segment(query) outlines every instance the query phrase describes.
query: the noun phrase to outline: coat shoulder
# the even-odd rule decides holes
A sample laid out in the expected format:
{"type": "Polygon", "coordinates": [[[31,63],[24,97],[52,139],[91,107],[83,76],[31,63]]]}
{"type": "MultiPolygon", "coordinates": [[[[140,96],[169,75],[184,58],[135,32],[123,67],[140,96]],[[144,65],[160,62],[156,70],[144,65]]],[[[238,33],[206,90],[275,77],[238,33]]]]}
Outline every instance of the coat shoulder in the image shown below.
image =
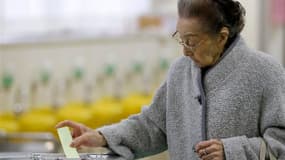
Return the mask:
{"type": "Polygon", "coordinates": [[[268,81],[273,81],[280,80],[285,81],[285,71],[283,66],[278,62],[270,55],[266,53],[258,51],[252,51],[249,55],[246,61],[247,65],[248,63],[247,67],[257,73],[259,73],[261,79],[268,81]]]}
{"type": "Polygon", "coordinates": [[[190,69],[191,67],[192,61],[189,57],[183,56],[176,58],[171,65],[169,70],[169,74],[173,74],[182,72],[186,70],[186,69],[190,69]]]}

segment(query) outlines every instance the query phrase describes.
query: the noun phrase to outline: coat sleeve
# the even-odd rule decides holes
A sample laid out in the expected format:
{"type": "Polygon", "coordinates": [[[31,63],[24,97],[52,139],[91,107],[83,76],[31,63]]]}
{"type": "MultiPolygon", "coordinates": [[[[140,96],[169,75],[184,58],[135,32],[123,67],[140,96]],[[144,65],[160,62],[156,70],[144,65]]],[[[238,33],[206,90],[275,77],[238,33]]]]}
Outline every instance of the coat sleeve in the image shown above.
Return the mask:
{"type": "Polygon", "coordinates": [[[125,159],[131,159],[143,157],[161,152],[167,149],[166,137],[165,130],[165,110],[167,89],[166,88],[166,81],[157,91],[152,103],[149,107],[144,107],[141,113],[136,115],[131,116],[127,119],[113,125],[107,126],[98,129],[96,129],[102,133],[106,140],[109,148],[111,150],[125,159]]]}
{"type": "Polygon", "coordinates": [[[265,85],[261,104],[260,117],[260,130],[261,136],[259,137],[248,138],[244,136],[222,139],[224,146],[225,155],[227,160],[259,160],[259,154],[261,143],[261,138],[264,138],[267,144],[271,149],[273,153],[278,160],[285,160],[285,77],[284,68],[280,67],[276,69],[266,74],[270,74],[263,83],[267,85],[265,85]]]}

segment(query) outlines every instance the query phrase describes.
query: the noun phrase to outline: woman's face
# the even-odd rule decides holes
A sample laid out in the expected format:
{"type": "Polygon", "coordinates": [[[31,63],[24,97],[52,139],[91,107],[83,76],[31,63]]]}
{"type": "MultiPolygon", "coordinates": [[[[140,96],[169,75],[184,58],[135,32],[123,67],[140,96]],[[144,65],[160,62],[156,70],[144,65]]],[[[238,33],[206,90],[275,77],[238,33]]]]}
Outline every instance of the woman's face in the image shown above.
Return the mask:
{"type": "Polygon", "coordinates": [[[204,32],[203,33],[203,28],[202,23],[200,23],[198,18],[180,18],[178,19],[177,28],[177,35],[176,35],[179,40],[180,37],[180,42],[183,46],[184,55],[189,57],[194,61],[197,66],[203,68],[205,67],[214,65],[218,60],[220,56],[223,51],[224,47],[226,41],[222,40],[220,36],[219,35],[215,36],[210,35],[204,32]]]}

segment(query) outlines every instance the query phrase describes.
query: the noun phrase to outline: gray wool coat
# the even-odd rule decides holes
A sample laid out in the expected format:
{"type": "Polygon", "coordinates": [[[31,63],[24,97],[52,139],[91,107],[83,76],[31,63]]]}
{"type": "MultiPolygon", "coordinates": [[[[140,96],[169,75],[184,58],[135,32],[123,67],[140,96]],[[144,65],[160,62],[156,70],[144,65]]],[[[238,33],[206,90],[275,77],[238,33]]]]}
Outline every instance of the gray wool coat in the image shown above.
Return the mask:
{"type": "Polygon", "coordinates": [[[193,62],[190,58],[184,56],[177,59],[172,65],[165,81],[157,91],[151,104],[143,109],[141,113],[130,117],[116,124],[97,129],[103,134],[107,141],[109,149],[118,154],[124,159],[134,159],[158,153],[168,149],[171,160],[199,160],[198,156],[192,149],[197,143],[206,139],[221,139],[223,143],[226,160],[258,160],[261,141],[261,137],[265,140],[279,160],[285,160],[285,75],[284,68],[269,56],[263,53],[248,48],[243,39],[238,37],[226,51],[223,58],[213,67],[208,70],[202,78],[201,71],[193,62]],[[199,104],[199,96],[202,99],[199,104]]]}

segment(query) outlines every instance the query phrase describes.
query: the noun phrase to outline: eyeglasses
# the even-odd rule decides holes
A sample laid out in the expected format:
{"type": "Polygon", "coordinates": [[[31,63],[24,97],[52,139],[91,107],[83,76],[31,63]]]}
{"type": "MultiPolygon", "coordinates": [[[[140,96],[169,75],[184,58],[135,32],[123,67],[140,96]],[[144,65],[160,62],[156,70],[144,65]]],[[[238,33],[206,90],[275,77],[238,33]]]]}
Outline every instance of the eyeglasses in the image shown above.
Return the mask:
{"type": "Polygon", "coordinates": [[[172,38],[174,39],[181,45],[191,52],[195,52],[198,46],[202,44],[201,43],[204,41],[202,40],[201,39],[198,43],[194,43],[189,40],[191,39],[187,39],[185,40],[181,39],[181,36],[179,32],[177,31],[172,34],[172,38]]]}

